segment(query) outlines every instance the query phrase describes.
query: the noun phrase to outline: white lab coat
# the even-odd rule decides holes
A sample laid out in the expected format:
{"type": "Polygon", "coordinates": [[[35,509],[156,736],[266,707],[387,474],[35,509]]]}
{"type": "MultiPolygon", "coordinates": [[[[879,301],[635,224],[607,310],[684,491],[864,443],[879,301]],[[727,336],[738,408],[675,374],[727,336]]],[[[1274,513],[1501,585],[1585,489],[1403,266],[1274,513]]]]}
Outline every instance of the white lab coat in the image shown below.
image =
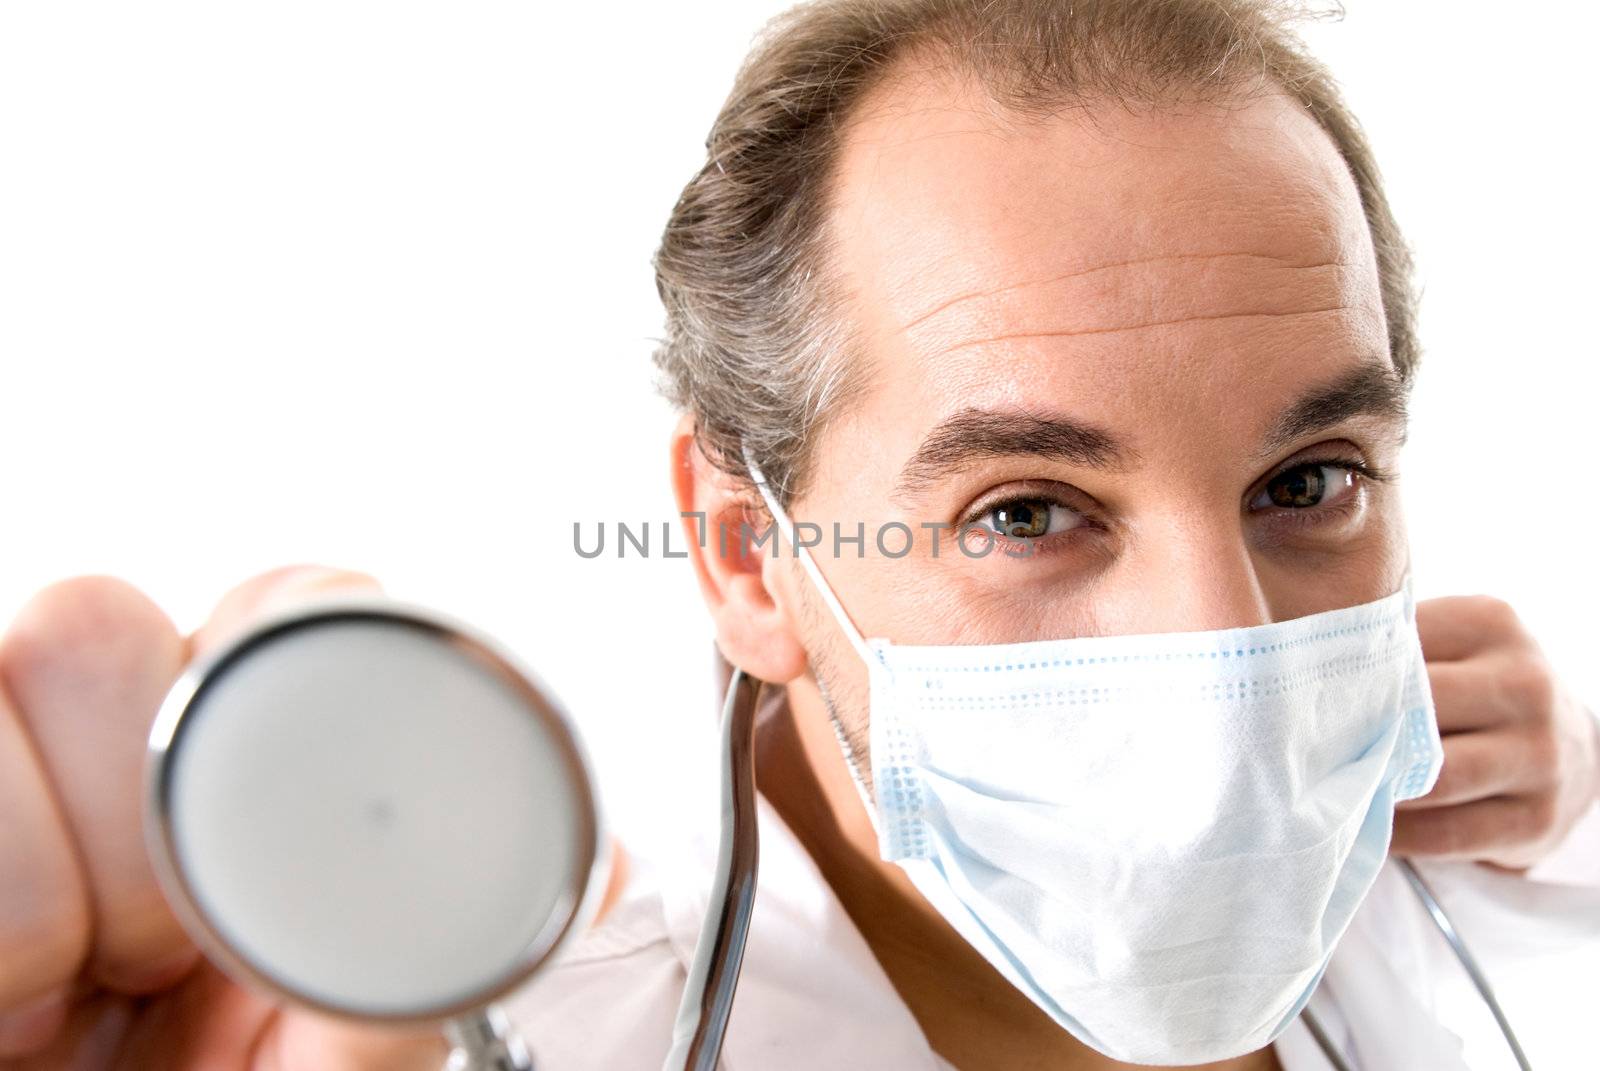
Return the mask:
{"type": "MultiPolygon", "coordinates": [[[[759,797],[760,885],[721,1066],[724,1071],[949,1071],[951,1065],[936,1054],[807,852],[768,802],[759,797]]],[[[661,1066],[709,895],[717,834],[712,829],[674,859],[636,867],[628,891],[604,921],[571,946],[556,964],[506,1000],[506,1010],[532,1048],[539,1071],[657,1071],[661,1066]]],[[[1401,875],[1390,863],[1351,923],[1310,1006],[1360,1071],[1478,1071],[1514,1066],[1492,1019],[1401,875]]],[[[1534,1003],[1510,1001],[1497,971],[1518,959],[1569,951],[1585,943],[1600,952],[1600,811],[1598,805],[1555,854],[1528,875],[1508,874],[1474,864],[1424,864],[1420,867],[1500,992],[1534,1067],[1547,1071],[1600,1067],[1600,974],[1594,957],[1578,968],[1588,994],[1567,993],[1555,1019],[1574,1028],[1563,1038],[1547,1036],[1549,993],[1534,1003]]],[[[1303,1023],[1298,1021],[1275,1043],[1284,1071],[1325,1071],[1328,1065],[1303,1023]]]]}

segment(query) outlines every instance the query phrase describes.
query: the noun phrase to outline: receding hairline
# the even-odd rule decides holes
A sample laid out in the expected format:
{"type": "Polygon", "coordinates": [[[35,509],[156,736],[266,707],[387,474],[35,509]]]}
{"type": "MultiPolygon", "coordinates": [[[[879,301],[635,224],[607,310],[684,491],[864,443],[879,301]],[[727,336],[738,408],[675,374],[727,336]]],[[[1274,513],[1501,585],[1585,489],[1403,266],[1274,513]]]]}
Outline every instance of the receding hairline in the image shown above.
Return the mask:
{"type": "MultiPolygon", "coordinates": [[[[1271,79],[1244,79],[1210,85],[1171,82],[1143,96],[1098,91],[1088,94],[1062,93],[1052,105],[1019,111],[991,93],[982,70],[965,63],[958,47],[939,42],[909,46],[903,62],[899,57],[885,67],[871,86],[864,88],[835,126],[831,157],[818,191],[821,232],[810,249],[811,265],[824,281],[837,281],[843,273],[838,260],[849,232],[840,228],[852,157],[870,149],[857,138],[862,131],[917,111],[919,100],[936,109],[970,110],[982,122],[996,124],[999,133],[1026,137],[1029,131],[1056,121],[1083,122],[1093,128],[1102,109],[1182,116],[1197,107],[1219,119],[1266,99],[1303,121],[1302,131],[1318,142],[1317,164],[1331,164],[1330,183],[1309,183],[1292,198],[1297,204],[1314,195],[1353,209],[1366,255],[1379,273],[1377,296],[1381,299],[1382,279],[1358,184],[1348,168],[1337,139],[1287,87],[1271,79]]],[[[860,384],[872,375],[872,358],[858,332],[860,313],[853,293],[836,292],[824,315],[835,317],[846,341],[845,374],[860,384]]],[[[830,417],[842,417],[866,392],[850,390],[830,417]]],[[[1101,264],[1090,265],[1073,274],[1088,274],[1125,266],[1120,260],[1101,264]]],[[[957,295],[943,304],[953,304],[992,292],[987,288],[977,293],[957,295]]],[[[1330,236],[1329,254],[1345,240],[1330,236]]]]}
{"type": "Polygon", "coordinates": [[[1303,167],[1291,168],[1284,177],[1307,179],[1284,184],[1285,201],[1300,205],[1321,195],[1354,208],[1364,237],[1370,242],[1372,235],[1366,220],[1359,183],[1348,167],[1338,141],[1301,101],[1280,83],[1259,81],[1222,91],[1212,86],[1191,93],[1171,86],[1159,97],[1141,101],[1103,92],[1065,98],[1055,107],[1022,113],[982,93],[983,86],[975,74],[953,61],[936,66],[921,66],[912,71],[886,70],[880,82],[868,88],[839,124],[819,193],[824,223],[838,219],[846,171],[855,156],[867,151],[873,142],[861,140],[863,132],[877,126],[887,129],[896,119],[927,111],[967,111],[1005,137],[1026,137],[1029,132],[1055,122],[1075,122],[1090,129],[1104,131],[1099,118],[1108,111],[1137,115],[1187,118],[1204,113],[1206,118],[1227,123],[1237,113],[1266,102],[1294,118],[1294,128],[1279,123],[1275,129],[1303,167]],[[927,101],[927,107],[912,107],[918,101],[927,101]],[[1302,137],[1316,143],[1314,151],[1302,137]]]}
{"type": "Polygon", "coordinates": [[[851,398],[845,370],[822,355],[848,352],[822,311],[829,303],[812,285],[826,282],[824,221],[829,217],[819,195],[831,189],[843,124],[880,100],[887,80],[925,70],[970,72],[986,88],[993,110],[1018,123],[1105,96],[1125,107],[1200,98],[1248,97],[1260,89],[1284,91],[1316,120],[1355,181],[1377,260],[1391,362],[1408,383],[1420,357],[1411,256],[1390,209],[1370,146],[1331,76],[1294,31],[1294,23],[1335,14],[1299,0],[934,0],[810,0],[771,20],[756,40],[707,139],[707,159],[674,208],[655,261],[669,331],[655,353],[669,398],[695,415],[696,437],[719,467],[741,480],[741,443],[751,446],[783,502],[804,488],[816,435],[851,398]]]}

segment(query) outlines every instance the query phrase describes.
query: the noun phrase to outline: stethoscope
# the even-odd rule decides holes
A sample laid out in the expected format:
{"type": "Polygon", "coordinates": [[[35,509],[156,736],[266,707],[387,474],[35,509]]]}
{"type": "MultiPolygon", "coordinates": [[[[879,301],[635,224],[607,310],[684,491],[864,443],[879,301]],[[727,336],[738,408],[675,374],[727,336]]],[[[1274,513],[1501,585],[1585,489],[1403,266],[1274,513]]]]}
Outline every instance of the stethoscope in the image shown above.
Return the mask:
{"type": "MultiPolygon", "coordinates": [[[[1486,976],[1460,935],[1452,920],[1426,881],[1409,859],[1396,858],[1397,867],[1467,974],[1479,996],[1488,1007],[1518,1066],[1523,1071],[1531,1071],[1531,1066],[1486,976]]],[[[1314,1013],[1308,1007],[1302,1010],[1300,1017],[1317,1045],[1335,1071],[1353,1071],[1352,1066],[1334,1043],[1314,1013]]]]}
{"type": "MultiPolygon", "coordinates": [[[[209,958],[243,985],[324,1013],[358,1021],[440,1026],[453,1047],[445,1071],[532,1071],[533,1060],[497,1002],[551,961],[592,919],[609,872],[593,772],[571,719],[527,668],[487,636],[435,610],[370,596],[336,596],[266,619],[187,668],[167,697],[151,732],[146,768],[146,839],[159,881],[178,918],[209,958]]],[[[759,682],[734,669],[721,715],[721,831],[712,893],[687,978],[663,1071],[715,1071],[733,1005],[756,895],[759,854],[753,748],[759,682]]],[[[1445,910],[1414,866],[1399,859],[1400,870],[1487,1004],[1523,1071],[1531,1067],[1490,986],[1445,910]]],[[[1353,1068],[1308,1007],[1299,1016],[1335,1071],[1353,1068]]]]}

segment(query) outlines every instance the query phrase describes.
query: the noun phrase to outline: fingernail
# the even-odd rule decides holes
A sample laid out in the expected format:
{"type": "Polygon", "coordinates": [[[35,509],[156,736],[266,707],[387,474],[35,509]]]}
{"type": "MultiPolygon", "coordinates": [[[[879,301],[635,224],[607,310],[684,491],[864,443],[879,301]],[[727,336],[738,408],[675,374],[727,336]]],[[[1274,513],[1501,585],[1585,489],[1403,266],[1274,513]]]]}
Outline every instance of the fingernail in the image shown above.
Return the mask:
{"type": "Polygon", "coordinates": [[[32,1053],[47,1044],[64,1023],[66,1011],[65,992],[59,988],[0,1014],[0,1057],[15,1057],[32,1053]]]}
{"type": "Polygon", "coordinates": [[[350,571],[318,564],[307,564],[292,568],[282,575],[269,588],[270,593],[292,592],[318,588],[332,582],[337,578],[351,576],[350,571]]]}
{"type": "Polygon", "coordinates": [[[376,591],[380,589],[375,579],[356,571],[317,565],[308,565],[293,570],[271,587],[260,605],[260,610],[272,610],[288,607],[304,601],[315,593],[355,590],[376,591]]]}

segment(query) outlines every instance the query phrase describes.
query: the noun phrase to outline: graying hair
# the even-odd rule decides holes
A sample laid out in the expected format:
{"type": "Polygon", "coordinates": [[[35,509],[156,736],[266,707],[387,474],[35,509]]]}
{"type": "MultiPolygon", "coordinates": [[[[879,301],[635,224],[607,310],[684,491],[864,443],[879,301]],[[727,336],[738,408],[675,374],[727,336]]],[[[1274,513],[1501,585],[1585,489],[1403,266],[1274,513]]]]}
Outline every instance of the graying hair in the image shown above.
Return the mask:
{"type": "Polygon", "coordinates": [[[1313,58],[1291,28],[1297,20],[1328,13],[1270,0],[815,0],[777,17],[760,33],[708,135],[706,161],[686,186],[670,217],[653,264],[667,324],[655,354],[666,396],[693,416],[698,445],[716,466],[741,478],[741,444],[748,448],[785,507],[804,491],[817,434],[860,387],[861,370],[829,271],[828,195],[844,121],[870,88],[909,54],[925,52],[979,78],[996,102],[1021,117],[1042,117],[1063,105],[1097,99],[1157,103],[1187,95],[1222,98],[1277,86],[1304,107],[1334,141],[1358,188],[1375,249],[1393,364],[1408,384],[1420,357],[1411,256],[1386,200],[1372,152],[1326,68],[1313,58]]]}

